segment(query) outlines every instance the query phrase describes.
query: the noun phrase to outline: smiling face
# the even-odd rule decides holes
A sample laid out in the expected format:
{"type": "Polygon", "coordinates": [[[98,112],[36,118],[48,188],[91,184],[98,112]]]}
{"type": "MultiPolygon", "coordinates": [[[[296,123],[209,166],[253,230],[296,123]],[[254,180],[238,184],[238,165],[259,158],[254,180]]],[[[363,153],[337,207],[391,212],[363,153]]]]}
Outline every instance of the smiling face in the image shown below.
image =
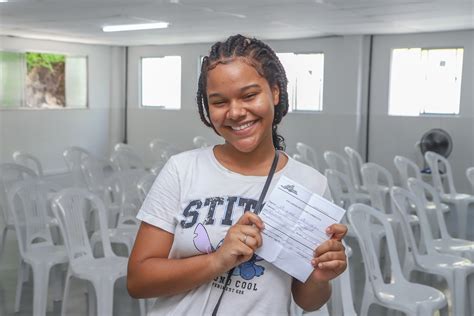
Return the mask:
{"type": "Polygon", "coordinates": [[[272,125],[274,114],[274,107],[279,101],[279,90],[277,86],[271,88],[266,79],[259,74],[256,69],[242,58],[236,58],[226,63],[220,63],[208,71],[207,82],[207,95],[211,122],[218,133],[226,140],[226,144],[241,152],[250,153],[260,146],[273,148],[272,135],[272,125]]]}

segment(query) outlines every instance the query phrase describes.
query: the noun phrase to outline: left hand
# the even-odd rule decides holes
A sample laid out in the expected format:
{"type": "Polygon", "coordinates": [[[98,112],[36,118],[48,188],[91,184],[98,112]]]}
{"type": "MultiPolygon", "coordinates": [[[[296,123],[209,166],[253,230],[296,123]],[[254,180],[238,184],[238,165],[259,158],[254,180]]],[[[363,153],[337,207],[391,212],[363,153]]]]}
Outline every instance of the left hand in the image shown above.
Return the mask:
{"type": "Polygon", "coordinates": [[[342,224],[333,224],[327,228],[326,232],[332,237],[317,247],[314,253],[314,257],[311,263],[315,269],[313,271],[309,279],[315,282],[327,282],[335,278],[342,273],[343,273],[347,266],[347,260],[345,252],[345,248],[342,242],[342,238],[347,234],[347,226],[342,224]]]}

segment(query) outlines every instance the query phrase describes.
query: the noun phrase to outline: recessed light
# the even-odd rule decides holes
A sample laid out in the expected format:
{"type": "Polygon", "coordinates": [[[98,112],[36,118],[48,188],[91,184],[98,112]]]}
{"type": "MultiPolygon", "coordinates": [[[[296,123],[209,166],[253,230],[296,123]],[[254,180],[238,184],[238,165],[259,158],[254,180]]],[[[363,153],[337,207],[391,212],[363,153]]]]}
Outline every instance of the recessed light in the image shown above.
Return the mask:
{"type": "Polygon", "coordinates": [[[103,32],[110,32],[129,31],[141,30],[154,29],[159,29],[166,28],[170,25],[169,24],[168,22],[157,22],[153,23],[132,24],[120,25],[113,25],[105,26],[102,28],[103,32]]]}

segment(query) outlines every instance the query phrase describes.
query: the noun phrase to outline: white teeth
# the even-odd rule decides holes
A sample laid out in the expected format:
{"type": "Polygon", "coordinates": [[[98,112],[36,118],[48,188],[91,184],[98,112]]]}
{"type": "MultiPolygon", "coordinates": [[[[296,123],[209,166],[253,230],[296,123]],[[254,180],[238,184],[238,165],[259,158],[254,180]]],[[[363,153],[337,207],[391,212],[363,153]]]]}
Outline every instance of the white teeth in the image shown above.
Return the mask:
{"type": "Polygon", "coordinates": [[[246,124],[234,127],[231,127],[233,130],[238,131],[242,130],[249,127],[254,124],[254,121],[247,123],[246,124]]]}

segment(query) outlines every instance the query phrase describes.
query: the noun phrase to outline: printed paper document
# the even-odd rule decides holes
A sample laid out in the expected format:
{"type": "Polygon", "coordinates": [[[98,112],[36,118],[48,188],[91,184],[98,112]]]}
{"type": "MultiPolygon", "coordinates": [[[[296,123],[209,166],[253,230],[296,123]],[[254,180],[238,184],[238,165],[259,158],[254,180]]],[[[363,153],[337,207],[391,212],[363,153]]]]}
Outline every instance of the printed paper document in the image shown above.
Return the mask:
{"type": "Polygon", "coordinates": [[[329,238],[325,231],[328,226],[335,223],[339,223],[344,215],[345,210],[339,207],[322,197],[313,193],[301,185],[285,176],[282,176],[273,190],[259,215],[265,224],[265,228],[262,232],[263,244],[261,248],[257,249],[256,254],[302,282],[306,281],[314,269],[311,263],[313,252],[317,247],[329,238]]]}

